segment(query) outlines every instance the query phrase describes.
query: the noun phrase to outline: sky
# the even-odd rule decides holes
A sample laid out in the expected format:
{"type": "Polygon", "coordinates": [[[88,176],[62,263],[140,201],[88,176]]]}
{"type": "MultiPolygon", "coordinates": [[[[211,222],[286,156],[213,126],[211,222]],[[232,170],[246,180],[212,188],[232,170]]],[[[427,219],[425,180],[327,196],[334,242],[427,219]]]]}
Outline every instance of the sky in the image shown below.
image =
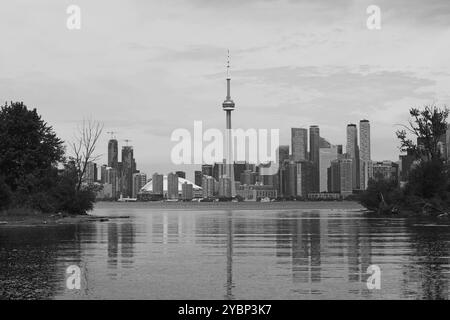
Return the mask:
{"type": "Polygon", "coordinates": [[[106,163],[108,132],[115,131],[120,147],[130,138],[138,168],[146,173],[186,170],[189,178],[193,179],[193,170],[200,166],[176,166],[171,162],[170,153],[175,144],[169,139],[174,129],[183,128],[193,131],[194,120],[202,120],[204,128],[225,128],[225,115],[221,107],[226,94],[226,71],[227,49],[231,54],[232,96],[237,106],[233,116],[233,128],[246,128],[280,129],[280,144],[290,144],[290,127],[320,126],[321,135],[332,143],[345,145],[346,125],[367,118],[371,123],[372,160],[397,160],[399,153],[395,132],[400,124],[408,121],[408,109],[434,103],[440,106],[450,105],[450,1],[446,0],[318,0],[314,1],[298,0],[151,0],[16,0],[1,2],[0,37],[0,101],[23,101],[29,108],[36,108],[62,139],[70,143],[82,119],[90,118],[102,122],[105,128],[96,151],[106,163]],[[369,14],[365,11],[370,4],[381,8],[381,30],[369,30],[366,25],[369,14]],[[69,30],[66,25],[69,15],[66,11],[69,5],[77,5],[81,10],[81,29],[69,30]]]}

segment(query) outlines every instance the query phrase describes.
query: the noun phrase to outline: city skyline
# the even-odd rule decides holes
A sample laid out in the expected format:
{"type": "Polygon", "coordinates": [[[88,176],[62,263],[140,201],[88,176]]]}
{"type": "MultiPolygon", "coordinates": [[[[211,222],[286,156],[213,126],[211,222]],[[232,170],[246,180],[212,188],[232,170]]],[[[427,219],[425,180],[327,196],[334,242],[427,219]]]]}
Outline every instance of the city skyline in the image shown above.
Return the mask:
{"type": "MultiPolygon", "coordinates": [[[[65,141],[71,141],[76,127],[84,118],[91,117],[104,123],[106,131],[117,131],[118,140],[131,139],[143,171],[170,171],[170,133],[177,128],[192,128],[194,120],[204,120],[207,127],[223,128],[223,116],[215,110],[223,100],[223,81],[226,53],[228,47],[233,54],[233,96],[239,103],[239,115],[232,124],[236,128],[287,128],[280,132],[280,144],[287,144],[290,138],[290,128],[319,124],[323,137],[332,137],[331,144],[344,143],[346,135],[344,125],[370,118],[372,125],[372,158],[397,160],[398,143],[395,137],[396,124],[407,122],[407,109],[435,102],[449,105],[450,63],[447,57],[449,30],[445,26],[450,17],[448,1],[429,1],[425,4],[419,1],[378,1],[382,14],[381,30],[367,30],[366,25],[368,1],[321,1],[313,3],[286,1],[262,1],[230,2],[227,6],[215,1],[179,1],[176,7],[162,1],[142,2],[79,1],[83,22],[80,30],[71,31],[66,28],[66,5],[45,1],[5,3],[2,8],[6,18],[0,22],[0,28],[9,44],[0,53],[2,69],[0,95],[5,101],[18,100],[37,108],[65,141]],[[29,50],[27,43],[32,43],[39,50],[29,50]]],[[[104,134],[98,144],[104,146],[110,137],[104,134]]],[[[192,167],[180,167],[179,170],[193,171],[192,167]]],[[[102,147],[101,152],[106,162],[106,152],[102,147]]]]}

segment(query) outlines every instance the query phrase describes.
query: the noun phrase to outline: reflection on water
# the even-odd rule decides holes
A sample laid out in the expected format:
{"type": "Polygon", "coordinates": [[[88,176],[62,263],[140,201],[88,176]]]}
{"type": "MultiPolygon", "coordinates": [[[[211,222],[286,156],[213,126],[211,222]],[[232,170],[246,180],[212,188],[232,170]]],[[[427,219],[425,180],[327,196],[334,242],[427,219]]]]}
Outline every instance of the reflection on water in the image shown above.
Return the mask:
{"type": "Polygon", "coordinates": [[[327,209],[319,210],[266,210],[263,204],[260,210],[198,210],[194,205],[188,209],[162,209],[140,204],[99,204],[94,214],[115,216],[130,215],[130,218],[119,218],[104,222],[38,227],[0,227],[0,298],[57,299],[145,298],[156,299],[370,299],[448,299],[450,227],[442,222],[416,221],[401,219],[374,219],[356,211],[327,209]],[[66,289],[66,267],[76,264],[82,272],[81,290],[66,289]],[[381,290],[369,290],[365,284],[369,276],[365,271],[374,263],[381,268],[381,290]]]}

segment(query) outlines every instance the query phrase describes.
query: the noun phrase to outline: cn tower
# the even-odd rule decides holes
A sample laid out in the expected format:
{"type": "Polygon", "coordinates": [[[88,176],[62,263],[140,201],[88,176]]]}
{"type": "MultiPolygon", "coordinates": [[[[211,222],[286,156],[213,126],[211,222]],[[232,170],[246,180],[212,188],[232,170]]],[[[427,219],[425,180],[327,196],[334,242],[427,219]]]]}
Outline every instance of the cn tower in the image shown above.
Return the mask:
{"type": "Polygon", "coordinates": [[[230,55],[228,50],[227,71],[227,95],[222,105],[223,109],[226,113],[226,156],[225,173],[226,177],[230,179],[230,191],[231,197],[235,197],[236,193],[234,179],[234,171],[232,151],[233,151],[232,143],[231,120],[231,113],[235,108],[235,104],[231,97],[231,87],[230,64],[230,55]]]}

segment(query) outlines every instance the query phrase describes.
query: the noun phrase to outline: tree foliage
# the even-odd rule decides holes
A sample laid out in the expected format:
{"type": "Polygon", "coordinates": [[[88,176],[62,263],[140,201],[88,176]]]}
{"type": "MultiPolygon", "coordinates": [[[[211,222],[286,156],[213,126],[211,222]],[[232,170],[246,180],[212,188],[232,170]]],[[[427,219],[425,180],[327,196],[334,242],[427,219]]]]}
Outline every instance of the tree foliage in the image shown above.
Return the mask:
{"type": "Polygon", "coordinates": [[[445,107],[441,109],[432,104],[421,109],[413,108],[409,111],[410,119],[407,125],[403,125],[404,129],[396,131],[397,137],[400,141],[400,150],[404,152],[412,152],[417,160],[412,168],[403,168],[405,171],[409,169],[408,180],[404,188],[400,188],[396,183],[381,180],[377,181],[371,180],[367,189],[360,197],[361,204],[371,209],[380,208],[385,205],[400,207],[409,211],[422,212],[427,206],[441,212],[450,206],[450,194],[449,173],[442,154],[440,145],[444,140],[447,130],[447,118],[450,111],[445,107]],[[416,138],[416,142],[409,138],[410,134],[416,138]]]}
{"type": "Polygon", "coordinates": [[[82,188],[79,182],[80,171],[73,160],[67,161],[62,140],[57,137],[52,127],[42,120],[36,109],[29,110],[22,102],[12,102],[3,106],[0,111],[0,209],[17,208],[31,209],[40,212],[65,212],[71,214],[82,214],[92,209],[95,198],[95,191],[94,186],[87,186],[82,188]]]}
{"type": "Polygon", "coordinates": [[[397,138],[400,140],[400,149],[402,152],[413,151],[419,159],[423,158],[429,161],[434,160],[440,160],[442,156],[440,150],[439,143],[447,130],[447,118],[449,114],[449,110],[445,107],[442,109],[434,105],[426,106],[421,110],[417,108],[411,108],[409,112],[411,118],[408,123],[408,125],[402,125],[404,129],[396,131],[397,138]],[[416,143],[408,137],[408,133],[413,135],[416,139],[417,143],[416,143]]]}
{"type": "Polygon", "coordinates": [[[44,180],[49,171],[58,163],[64,161],[64,152],[63,141],[57,137],[52,127],[42,120],[36,109],[30,110],[21,102],[11,102],[11,105],[5,104],[0,111],[0,172],[3,176],[5,181],[13,192],[20,188],[30,189],[39,188],[39,184],[44,180]],[[30,176],[33,177],[33,185],[27,185],[27,180],[30,176]]]}

